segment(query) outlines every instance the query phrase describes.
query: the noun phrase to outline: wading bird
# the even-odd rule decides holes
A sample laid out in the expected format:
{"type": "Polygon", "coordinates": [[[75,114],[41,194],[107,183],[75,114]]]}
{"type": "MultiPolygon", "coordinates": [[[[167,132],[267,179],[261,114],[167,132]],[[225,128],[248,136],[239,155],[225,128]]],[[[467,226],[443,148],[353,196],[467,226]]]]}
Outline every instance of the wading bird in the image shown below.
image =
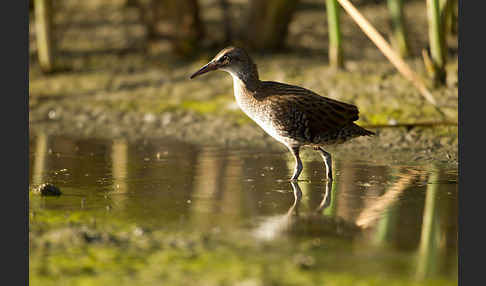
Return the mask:
{"type": "Polygon", "coordinates": [[[356,137],[374,135],[374,133],[352,123],[358,119],[358,110],[356,106],[321,96],[305,88],[277,82],[260,80],[256,66],[245,50],[235,47],[229,47],[222,50],[207,64],[190,76],[191,79],[213,70],[220,70],[228,72],[233,77],[234,95],[237,103],[242,110],[247,115],[276,140],[284,144],[292,153],[296,161],[294,171],[291,180],[296,182],[303,168],[299,154],[300,146],[310,146],[319,151],[325,163],[327,171],[326,175],[328,180],[332,180],[332,165],[331,154],[325,151],[322,147],[328,145],[339,144],[356,137]]]}

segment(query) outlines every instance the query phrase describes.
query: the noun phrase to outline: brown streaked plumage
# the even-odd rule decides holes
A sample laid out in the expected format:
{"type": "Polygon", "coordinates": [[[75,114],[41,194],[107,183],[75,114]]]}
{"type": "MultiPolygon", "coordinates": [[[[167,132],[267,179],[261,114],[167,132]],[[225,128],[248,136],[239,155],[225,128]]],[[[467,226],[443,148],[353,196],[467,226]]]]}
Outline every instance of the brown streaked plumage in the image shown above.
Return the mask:
{"type": "Polygon", "coordinates": [[[356,106],[321,96],[305,88],[277,82],[267,81],[260,81],[257,69],[251,58],[242,48],[228,47],[219,52],[210,62],[192,75],[190,79],[213,70],[222,70],[231,74],[233,78],[235,99],[242,110],[271,136],[288,147],[296,159],[296,165],[291,180],[297,180],[303,168],[299,154],[300,146],[310,146],[319,151],[324,160],[327,170],[327,178],[332,180],[332,164],[331,155],[324,150],[322,146],[342,143],[350,139],[360,136],[374,135],[375,134],[353,123],[359,118],[359,112],[356,106]]]}

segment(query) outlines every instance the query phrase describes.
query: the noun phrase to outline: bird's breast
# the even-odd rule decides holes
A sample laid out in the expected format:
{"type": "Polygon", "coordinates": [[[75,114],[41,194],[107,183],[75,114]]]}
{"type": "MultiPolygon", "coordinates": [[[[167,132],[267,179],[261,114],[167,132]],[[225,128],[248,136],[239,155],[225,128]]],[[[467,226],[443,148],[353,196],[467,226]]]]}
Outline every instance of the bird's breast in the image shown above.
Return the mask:
{"type": "Polygon", "coordinates": [[[269,107],[265,105],[265,101],[260,101],[253,97],[251,93],[243,88],[241,85],[235,82],[234,87],[234,95],[237,103],[241,110],[256,123],[267,133],[274,138],[279,141],[283,141],[277,125],[276,127],[272,118],[272,112],[268,109],[269,107]]]}

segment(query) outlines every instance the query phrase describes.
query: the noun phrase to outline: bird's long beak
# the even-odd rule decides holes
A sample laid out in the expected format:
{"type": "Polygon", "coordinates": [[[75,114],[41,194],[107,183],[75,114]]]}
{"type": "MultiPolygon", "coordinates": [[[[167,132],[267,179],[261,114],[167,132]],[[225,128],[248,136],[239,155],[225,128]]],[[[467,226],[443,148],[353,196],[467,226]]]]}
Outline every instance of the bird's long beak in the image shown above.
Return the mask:
{"type": "Polygon", "coordinates": [[[206,73],[210,71],[216,70],[218,67],[218,65],[214,62],[210,62],[204,66],[196,72],[190,76],[190,79],[192,79],[202,74],[206,73]]]}

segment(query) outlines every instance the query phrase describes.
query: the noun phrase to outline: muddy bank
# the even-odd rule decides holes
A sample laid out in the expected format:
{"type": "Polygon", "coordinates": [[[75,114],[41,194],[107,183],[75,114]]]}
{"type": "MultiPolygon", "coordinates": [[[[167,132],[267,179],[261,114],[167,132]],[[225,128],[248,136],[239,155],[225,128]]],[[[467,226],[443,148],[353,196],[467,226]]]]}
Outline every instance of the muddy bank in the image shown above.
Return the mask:
{"type": "MultiPolygon", "coordinates": [[[[150,70],[124,74],[108,70],[98,75],[87,73],[75,73],[46,77],[31,77],[29,123],[31,133],[43,133],[53,135],[66,135],[75,137],[112,138],[124,138],[130,141],[167,137],[193,144],[213,145],[235,147],[267,148],[285,151],[285,147],[268,136],[239,109],[234,101],[231,78],[223,72],[216,72],[198,80],[189,80],[186,76],[204,62],[200,61],[170,69],[176,75],[168,76],[154,66],[150,70]]],[[[337,72],[320,63],[311,63],[309,59],[290,54],[284,60],[281,55],[261,57],[262,79],[272,79],[297,84],[311,89],[323,95],[355,104],[360,108],[360,125],[371,126],[378,124],[385,124],[443,121],[434,109],[386,62],[349,62],[347,70],[337,72]],[[286,72],[280,68],[283,63],[288,64],[286,72]]],[[[457,164],[457,126],[445,126],[439,125],[434,127],[398,128],[370,128],[378,134],[375,138],[359,138],[340,146],[330,147],[330,151],[341,152],[360,151],[365,158],[389,160],[397,156],[407,161],[411,159],[436,161],[457,164]]],[[[457,66],[450,64],[450,82],[448,86],[434,90],[434,94],[448,117],[448,122],[457,122],[457,80],[454,70],[457,66]]],[[[136,56],[121,59],[128,65],[136,56]]]]}
{"type": "MultiPolygon", "coordinates": [[[[108,139],[123,138],[129,141],[139,141],[145,139],[152,139],[169,138],[192,144],[226,146],[231,148],[248,147],[287,152],[286,148],[268,135],[258,126],[251,122],[240,123],[225,117],[203,115],[193,112],[167,112],[157,115],[151,113],[143,114],[110,111],[97,114],[94,110],[75,111],[51,109],[41,113],[48,119],[30,125],[31,134],[41,133],[52,135],[63,135],[78,138],[97,138],[108,139]]],[[[370,128],[378,134],[374,137],[358,138],[341,145],[329,147],[329,150],[337,153],[358,152],[367,160],[402,160],[407,162],[416,160],[437,161],[444,163],[457,164],[458,149],[457,126],[438,126],[433,128],[417,127],[410,129],[402,127],[392,128],[370,128]]]]}

